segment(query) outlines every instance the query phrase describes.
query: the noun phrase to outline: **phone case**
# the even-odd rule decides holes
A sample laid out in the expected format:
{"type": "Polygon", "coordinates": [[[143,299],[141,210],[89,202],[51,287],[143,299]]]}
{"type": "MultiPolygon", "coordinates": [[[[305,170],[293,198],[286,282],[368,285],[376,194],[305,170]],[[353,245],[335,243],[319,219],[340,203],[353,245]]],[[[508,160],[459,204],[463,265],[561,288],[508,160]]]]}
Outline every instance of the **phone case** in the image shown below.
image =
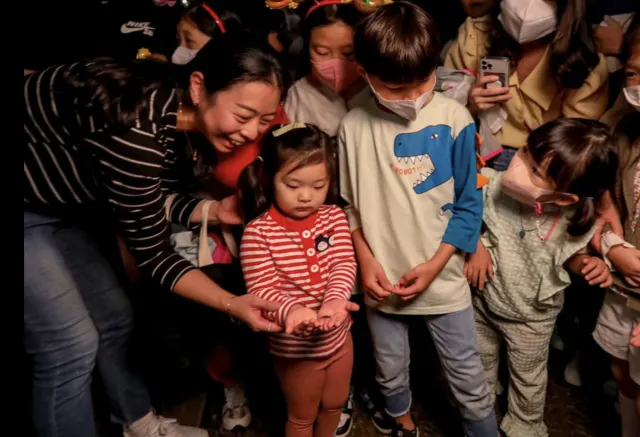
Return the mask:
{"type": "Polygon", "coordinates": [[[493,83],[487,84],[486,88],[508,87],[509,74],[510,62],[508,58],[504,57],[482,57],[480,60],[480,76],[494,75],[499,77],[498,81],[493,83]]]}

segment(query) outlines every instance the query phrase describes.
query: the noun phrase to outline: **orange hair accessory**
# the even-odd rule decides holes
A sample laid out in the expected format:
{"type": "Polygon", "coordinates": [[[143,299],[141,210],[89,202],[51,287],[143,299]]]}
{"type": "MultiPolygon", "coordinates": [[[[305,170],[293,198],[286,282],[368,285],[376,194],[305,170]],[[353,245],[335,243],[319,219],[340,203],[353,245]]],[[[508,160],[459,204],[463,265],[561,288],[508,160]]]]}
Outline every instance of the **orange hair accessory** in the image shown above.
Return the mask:
{"type": "Polygon", "coordinates": [[[339,4],[347,4],[352,3],[353,0],[324,0],[320,1],[316,1],[316,4],[311,7],[306,13],[305,15],[305,19],[308,18],[311,13],[316,10],[322,7],[330,5],[339,4]]]}

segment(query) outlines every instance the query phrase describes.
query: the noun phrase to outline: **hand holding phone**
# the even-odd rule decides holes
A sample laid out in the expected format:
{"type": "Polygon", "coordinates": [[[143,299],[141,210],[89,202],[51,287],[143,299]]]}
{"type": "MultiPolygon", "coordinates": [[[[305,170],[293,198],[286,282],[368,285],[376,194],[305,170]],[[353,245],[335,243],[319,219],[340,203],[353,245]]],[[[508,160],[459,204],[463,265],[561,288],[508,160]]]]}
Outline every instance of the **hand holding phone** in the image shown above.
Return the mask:
{"type": "Polygon", "coordinates": [[[508,85],[509,75],[509,62],[508,58],[494,57],[482,57],[480,61],[478,78],[475,85],[472,89],[470,95],[472,103],[480,110],[487,110],[499,103],[508,100],[512,97],[509,91],[508,85]]]}

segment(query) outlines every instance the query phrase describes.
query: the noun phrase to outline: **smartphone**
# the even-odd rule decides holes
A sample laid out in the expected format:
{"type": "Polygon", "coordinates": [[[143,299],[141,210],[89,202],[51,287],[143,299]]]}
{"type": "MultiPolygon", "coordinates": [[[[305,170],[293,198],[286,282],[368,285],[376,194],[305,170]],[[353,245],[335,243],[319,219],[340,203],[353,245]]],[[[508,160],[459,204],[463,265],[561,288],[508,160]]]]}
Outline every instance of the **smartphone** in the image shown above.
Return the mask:
{"type": "Polygon", "coordinates": [[[495,82],[486,84],[486,89],[495,88],[508,87],[510,63],[509,58],[503,57],[495,57],[487,56],[480,58],[480,76],[497,76],[499,79],[495,82]]]}

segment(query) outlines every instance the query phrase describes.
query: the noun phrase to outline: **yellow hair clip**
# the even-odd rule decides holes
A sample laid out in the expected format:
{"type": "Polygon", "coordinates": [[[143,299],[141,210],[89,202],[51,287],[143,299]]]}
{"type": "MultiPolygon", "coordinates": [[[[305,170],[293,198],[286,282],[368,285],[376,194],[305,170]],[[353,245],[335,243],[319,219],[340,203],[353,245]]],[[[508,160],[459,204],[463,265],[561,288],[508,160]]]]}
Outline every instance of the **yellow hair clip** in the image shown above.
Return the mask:
{"type": "Polygon", "coordinates": [[[286,125],[272,132],[273,137],[278,137],[294,129],[303,128],[307,127],[304,123],[300,122],[295,122],[286,125]]]}

